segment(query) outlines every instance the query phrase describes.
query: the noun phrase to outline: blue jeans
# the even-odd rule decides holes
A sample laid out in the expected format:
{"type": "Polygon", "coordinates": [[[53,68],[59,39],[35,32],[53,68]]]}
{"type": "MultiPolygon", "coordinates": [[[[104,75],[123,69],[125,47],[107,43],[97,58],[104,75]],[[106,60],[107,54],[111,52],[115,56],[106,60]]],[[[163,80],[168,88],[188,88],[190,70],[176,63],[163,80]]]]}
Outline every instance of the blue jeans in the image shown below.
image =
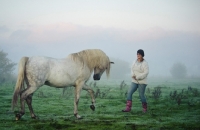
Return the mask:
{"type": "Polygon", "coordinates": [[[133,82],[132,82],[127,95],[127,100],[131,100],[132,102],[132,95],[138,88],[139,92],[139,96],[141,100],[141,102],[145,103],[144,102],[146,103],[146,99],[145,94],[144,96],[145,90],[147,85],[145,84],[137,84],[133,82]]]}

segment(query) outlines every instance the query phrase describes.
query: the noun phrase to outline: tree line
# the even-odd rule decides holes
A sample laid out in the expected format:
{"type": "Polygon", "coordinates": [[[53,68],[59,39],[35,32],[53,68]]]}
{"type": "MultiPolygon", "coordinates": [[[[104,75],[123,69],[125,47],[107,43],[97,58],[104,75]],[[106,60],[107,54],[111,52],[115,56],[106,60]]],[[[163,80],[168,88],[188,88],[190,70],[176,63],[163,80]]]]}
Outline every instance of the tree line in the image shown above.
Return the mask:
{"type": "MultiPolygon", "coordinates": [[[[13,73],[14,68],[15,70],[16,63],[12,62],[7,56],[8,56],[8,54],[2,50],[0,52],[0,84],[2,84],[6,82],[13,81],[14,74],[13,73]]],[[[130,78],[131,68],[131,67],[130,63],[127,62],[120,59],[112,58],[111,59],[111,60],[116,62],[115,63],[111,68],[110,77],[112,79],[125,79],[130,78]]],[[[187,76],[187,70],[185,65],[181,63],[177,63],[173,64],[170,70],[170,72],[173,78],[186,78],[187,76]]],[[[105,75],[102,77],[104,77],[105,75]]]]}

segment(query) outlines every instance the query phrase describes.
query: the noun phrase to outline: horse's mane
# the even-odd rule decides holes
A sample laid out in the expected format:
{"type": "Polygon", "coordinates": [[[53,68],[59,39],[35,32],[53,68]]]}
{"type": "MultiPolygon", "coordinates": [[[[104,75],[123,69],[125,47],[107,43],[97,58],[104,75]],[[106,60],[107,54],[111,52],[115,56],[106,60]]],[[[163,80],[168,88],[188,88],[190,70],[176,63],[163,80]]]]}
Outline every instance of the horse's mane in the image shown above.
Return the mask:
{"type": "Polygon", "coordinates": [[[109,76],[110,70],[110,62],[109,58],[102,50],[96,49],[87,49],[89,50],[84,50],[79,52],[70,54],[71,58],[76,62],[80,62],[84,64],[88,64],[87,65],[92,72],[95,67],[102,67],[107,70],[106,71],[107,76],[109,76]]]}

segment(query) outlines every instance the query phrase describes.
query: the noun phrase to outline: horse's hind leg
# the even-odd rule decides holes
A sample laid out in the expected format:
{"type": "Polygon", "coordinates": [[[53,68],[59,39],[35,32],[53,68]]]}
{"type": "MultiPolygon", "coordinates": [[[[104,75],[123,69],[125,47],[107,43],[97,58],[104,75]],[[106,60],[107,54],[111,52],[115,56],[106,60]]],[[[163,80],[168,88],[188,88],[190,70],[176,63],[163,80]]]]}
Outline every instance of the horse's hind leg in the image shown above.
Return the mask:
{"type": "Polygon", "coordinates": [[[32,87],[31,86],[27,87],[24,91],[21,92],[20,97],[21,111],[20,112],[16,114],[16,120],[19,120],[25,113],[25,100],[27,100],[27,97],[39,88],[37,87],[32,87]]]}
{"type": "Polygon", "coordinates": [[[36,116],[33,111],[32,104],[32,98],[33,94],[30,94],[26,99],[27,104],[29,108],[31,115],[32,118],[35,119],[36,119],[36,116]]]}
{"type": "Polygon", "coordinates": [[[88,91],[90,94],[92,102],[92,105],[90,107],[94,112],[95,108],[95,102],[94,91],[89,87],[85,84],[84,83],[83,90],[84,90],[88,91]]]}
{"type": "Polygon", "coordinates": [[[16,120],[20,120],[21,118],[25,113],[25,104],[24,100],[21,100],[21,95],[26,89],[22,91],[20,95],[20,101],[21,111],[14,116],[16,116],[16,120]]]}

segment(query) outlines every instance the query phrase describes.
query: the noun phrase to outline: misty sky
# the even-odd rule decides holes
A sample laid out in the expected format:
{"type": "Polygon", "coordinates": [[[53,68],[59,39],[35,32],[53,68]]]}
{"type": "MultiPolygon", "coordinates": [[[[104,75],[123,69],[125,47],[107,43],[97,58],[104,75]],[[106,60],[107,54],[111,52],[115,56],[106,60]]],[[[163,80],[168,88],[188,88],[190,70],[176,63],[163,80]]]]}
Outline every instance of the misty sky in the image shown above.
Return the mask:
{"type": "Polygon", "coordinates": [[[179,62],[185,64],[188,70],[188,75],[196,75],[200,76],[200,23],[200,0],[113,0],[37,0],[33,1],[21,0],[0,0],[0,49],[8,53],[8,58],[17,63],[24,56],[32,56],[37,55],[58,58],[65,58],[68,54],[86,49],[98,48],[103,50],[108,56],[120,59],[131,63],[136,60],[136,53],[138,49],[143,49],[145,53],[145,58],[149,64],[151,76],[166,76],[170,75],[169,70],[174,63],[179,62]]]}

